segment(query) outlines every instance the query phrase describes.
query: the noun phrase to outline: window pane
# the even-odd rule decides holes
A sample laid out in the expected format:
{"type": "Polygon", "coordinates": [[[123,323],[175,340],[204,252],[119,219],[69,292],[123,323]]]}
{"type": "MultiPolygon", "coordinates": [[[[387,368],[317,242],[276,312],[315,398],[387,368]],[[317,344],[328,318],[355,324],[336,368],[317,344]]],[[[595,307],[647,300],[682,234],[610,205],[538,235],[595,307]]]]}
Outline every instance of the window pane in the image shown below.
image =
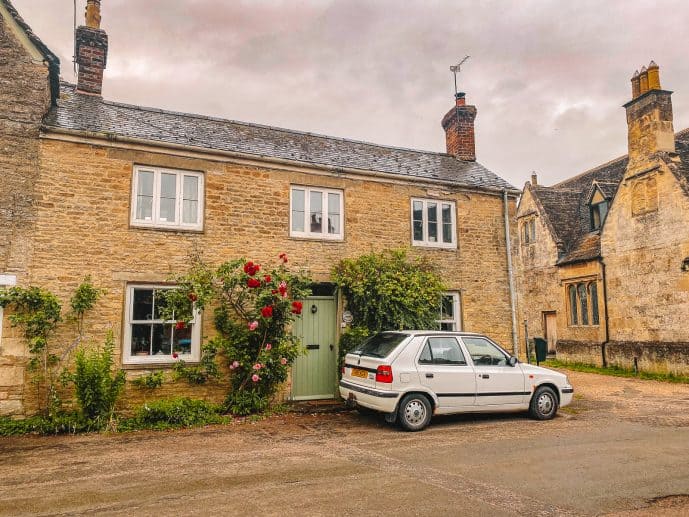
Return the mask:
{"type": "Polygon", "coordinates": [[[423,203],[420,201],[413,201],[413,241],[423,241],[423,203]]]}
{"type": "Polygon", "coordinates": [[[133,296],[133,305],[132,320],[136,321],[149,320],[153,318],[153,289],[134,289],[133,296]]]}
{"type": "Polygon", "coordinates": [[[436,338],[429,338],[428,343],[430,346],[433,359],[433,364],[458,364],[456,365],[467,364],[464,357],[455,338],[441,337],[436,338]]]}
{"type": "Polygon", "coordinates": [[[177,174],[161,173],[160,198],[160,220],[164,222],[175,222],[176,218],[175,214],[176,204],[176,184],[177,174]]]}
{"type": "Polygon", "coordinates": [[[152,220],[153,195],[153,190],[154,172],[140,171],[138,173],[136,216],[136,220],[152,220]]]}
{"type": "Polygon", "coordinates": [[[322,233],[323,202],[322,196],[322,192],[318,191],[310,191],[310,231],[313,233],[322,233]]]}
{"type": "Polygon", "coordinates": [[[292,231],[304,232],[305,196],[305,191],[300,189],[292,189],[292,231]]]}
{"type": "Polygon", "coordinates": [[[572,325],[577,325],[578,323],[577,298],[576,293],[576,289],[574,285],[570,285],[568,288],[570,309],[570,320],[572,325]]]}
{"type": "Polygon", "coordinates": [[[419,363],[422,364],[432,364],[432,358],[430,350],[430,347],[428,343],[426,343],[421,354],[419,358],[419,363]]]}
{"type": "Polygon", "coordinates": [[[592,325],[599,325],[599,310],[598,303],[597,284],[598,283],[594,282],[589,285],[591,304],[592,325]]]}
{"type": "Polygon", "coordinates": [[[337,235],[340,234],[340,194],[334,193],[328,193],[328,233],[337,235]]]}
{"type": "Polygon", "coordinates": [[[437,220],[438,222],[437,204],[428,202],[427,206],[428,222],[428,242],[438,242],[438,227],[437,220]]]}
{"type": "Polygon", "coordinates": [[[464,337],[462,339],[466,346],[471,356],[473,361],[476,366],[486,366],[491,365],[496,366],[505,366],[507,363],[507,358],[505,354],[491,343],[485,339],[464,337]]]}
{"type": "Polygon", "coordinates": [[[173,325],[169,324],[153,324],[153,334],[152,351],[153,355],[171,355],[171,341],[173,325]]]}
{"type": "Polygon", "coordinates": [[[448,204],[442,204],[443,241],[445,243],[452,243],[452,206],[448,204]]]}
{"type": "Polygon", "coordinates": [[[152,325],[148,324],[132,324],[131,351],[131,356],[146,356],[151,354],[151,335],[152,325]]]}
{"type": "Polygon", "coordinates": [[[577,288],[580,304],[580,312],[582,325],[589,325],[588,305],[587,294],[585,285],[583,283],[579,283],[577,288]]]}
{"type": "Polygon", "coordinates": [[[183,209],[182,222],[185,223],[194,224],[198,222],[199,177],[194,176],[183,176],[183,209]]]}
{"type": "Polygon", "coordinates": [[[189,324],[183,329],[173,328],[173,352],[176,352],[180,354],[191,354],[191,344],[192,330],[193,324],[189,324]]]}
{"type": "Polygon", "coordinates": [[[454,319],[454,297],[451,295],[445,295],[442,297],[441,312],[441,319],[443,320],[454,319]]]}
{"type": "Polygon", "coordinates": [[[440,330],[447,331],[456,331],[455,324],[450,322],[441,322],[440,325],[440,330]]]}

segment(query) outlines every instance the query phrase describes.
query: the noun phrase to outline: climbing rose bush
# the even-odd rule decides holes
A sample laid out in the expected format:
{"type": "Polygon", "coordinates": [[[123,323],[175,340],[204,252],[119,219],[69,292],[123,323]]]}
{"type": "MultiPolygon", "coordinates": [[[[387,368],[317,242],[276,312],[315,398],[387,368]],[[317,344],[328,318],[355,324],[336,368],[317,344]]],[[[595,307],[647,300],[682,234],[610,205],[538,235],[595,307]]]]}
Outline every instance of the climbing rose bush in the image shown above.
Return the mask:
{"type": "Polygon", "coordinates": [[[280,385],[287,379],[288,369],[300,351],[300,344],[290,331],[293,321],[301,315],[303,303],[296,301],[308,295],[310,280],[287,269],[287,255],[280,254],[278,265],[268,270],[264,265],[243,259],[226,262],[214,270],[197,258],[188,274],[174,279],[181,288],[173,290],[163,290],[159,294],[164,300],[163,316],[169,319],[175,319],[179,325],[187,325],[193,318],[193,310],[212,310],[217,335],[204,346],[204,355],[226,361],[230,377],[231,390],[226,399],[227,408],[233,414],[244,415],[262,411],[268,406],[280,385]]]}

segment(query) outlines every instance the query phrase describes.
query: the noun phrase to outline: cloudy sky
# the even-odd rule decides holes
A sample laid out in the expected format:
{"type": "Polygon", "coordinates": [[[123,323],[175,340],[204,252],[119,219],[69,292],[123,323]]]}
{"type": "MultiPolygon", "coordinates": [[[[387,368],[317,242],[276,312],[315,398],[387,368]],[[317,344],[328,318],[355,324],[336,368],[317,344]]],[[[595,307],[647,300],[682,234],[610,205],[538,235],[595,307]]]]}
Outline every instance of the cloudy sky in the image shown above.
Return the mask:
{"type": "MultiPolygon", "coordinates": [[[[440,120],[453,104],[453,84],[449,66],[467,54],[471,56],[460,75],[460,88],[478,109],[476,132],[478,160],[519,187],[537,170],[541,184],[550,184],[626,153],[626,121],[622,104],[631,98],[629,80],[634,70],[654,59],[661,67],[661,86],[674,91],[675,130],[689,127],[689,2],[683,0],[222,0],[103,0],[103,25],[111,41],[103,96],[112,100],[216,116],[386,144],[443,152],[446,146],[440,120]]],[[[63,78],[74,81],[71,63],[73,39],[73,0],[12,0],[22,15],[49,47],[61,57],[63,78]]],[[[81,24],[86,0],[77,0],[78,19],[81,24]]]]}

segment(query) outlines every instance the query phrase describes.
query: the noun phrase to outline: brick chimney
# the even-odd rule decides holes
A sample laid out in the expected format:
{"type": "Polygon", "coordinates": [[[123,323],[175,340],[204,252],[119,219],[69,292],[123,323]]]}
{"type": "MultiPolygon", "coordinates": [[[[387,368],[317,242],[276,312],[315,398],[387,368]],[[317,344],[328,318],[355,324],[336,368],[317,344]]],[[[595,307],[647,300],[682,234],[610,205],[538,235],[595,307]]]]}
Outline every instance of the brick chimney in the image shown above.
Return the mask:
{"type": "Polygon", "coordinates": [[[76,55],[78,66],[78,78],[77,91],[88,94],[102,95],[103,74],[107,62],[108,40],[107,34],[100,28],[101,14],[101,0],[88,0],[85,15],[85,25],[76,28],[76,55]]]}
{"type": "Polygon", "coordinates": [[[625,104],[628,127],[628,144],[630,167],[648,162],[653,155],[659,152],[675,152],[675,143],[671,97],[672,91],[661,90],[658,65],[652,61],[647,68],[643,66],[640,72],[635,72],[631,80],[632,84],[632,100],[625,104]]]}
{"type": "Polygon", "coordinates": [[[447,153],[456,157],[457,159],[465,161],[476,161],[474,126],[474,122],[477,111],[475,106],[466,105],[465,93],[461,92],[456,94],[456,106],[449,111],[442,119],[442,126],[446,134],[446,143],[447,153]]]}

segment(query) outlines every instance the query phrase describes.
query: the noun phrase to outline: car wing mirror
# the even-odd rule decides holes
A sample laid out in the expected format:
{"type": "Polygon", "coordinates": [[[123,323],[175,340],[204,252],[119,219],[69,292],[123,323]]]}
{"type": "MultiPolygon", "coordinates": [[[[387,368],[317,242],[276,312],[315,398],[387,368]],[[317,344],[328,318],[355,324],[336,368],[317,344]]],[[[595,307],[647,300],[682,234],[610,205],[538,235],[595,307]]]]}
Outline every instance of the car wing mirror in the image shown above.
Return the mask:
{"type": "Polygon", "coordinates": [[[513,367],[518,363],[518,359],[516,357],[512,356],[508,359],[508,362],[509,366],[513,367]]]}

